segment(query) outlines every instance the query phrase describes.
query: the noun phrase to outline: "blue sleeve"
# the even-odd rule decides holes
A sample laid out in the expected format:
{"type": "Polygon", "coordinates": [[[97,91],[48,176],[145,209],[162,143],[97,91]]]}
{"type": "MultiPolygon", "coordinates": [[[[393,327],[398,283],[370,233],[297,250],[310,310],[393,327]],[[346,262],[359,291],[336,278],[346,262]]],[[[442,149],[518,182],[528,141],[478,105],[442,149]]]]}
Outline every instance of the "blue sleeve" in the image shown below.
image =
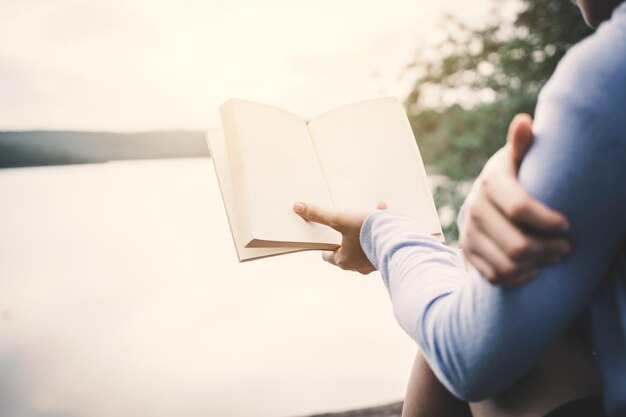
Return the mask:
{"type": "MultiPolygon", "coordinates": [[[[598,53],[608,53],[605,40],[596,34],[595,39],[579,47],[566,58],[541,96],[536,113],[534,146],[525,159],[520,172],[520,180],[530,193],[548,205],[566,214],[570,220],[573,250],[562,263],[543,269],[538,277],[521,287],[509,288],[491,285],[472,269],[468,271],[459,255],[422,233],[419,225],[402,215],[390,212],[377,212],[366,219],[361,231],[361,243],[370,260],[379,269],[388,288],[397,320],[407,333],[416,340],[437,377],[457,397],[471,401],[481,400],[501,392],[530,369],[553,342],[560,337],[587,304],[606,272],[624,236],[624,220],[626,172],[626,123],[622,114],[626,106],[626,53],[622,50],[614,62],[598,53]]],[[[621,43],[613,39],[609,46],[613,48],[621,43]]]]}

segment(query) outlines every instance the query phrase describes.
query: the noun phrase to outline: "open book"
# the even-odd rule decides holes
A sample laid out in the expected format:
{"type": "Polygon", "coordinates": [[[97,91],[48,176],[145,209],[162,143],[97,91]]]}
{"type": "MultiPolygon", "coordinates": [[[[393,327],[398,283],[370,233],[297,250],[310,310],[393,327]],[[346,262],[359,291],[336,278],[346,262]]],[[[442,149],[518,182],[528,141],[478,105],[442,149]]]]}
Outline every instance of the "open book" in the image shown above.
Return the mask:
{"type": "Polygon", "coordinates": [[[223,133],[217,129],[207,131],[207,139],[220,186],[239,260],[243,261],[307,249],[334,250],[340,245],[341,235],[328,227],[305,221],[292,211],[293,204],[300,201],[328,208],[374,210],[379,202],[385,201],[390,209],[413,216],[433,235],[443,241],[443,235],[421,157],[408,120],[400,103],[394,98],[382,98],[346,105],[329,111],[307,123],[295,114],[272,106],[239,99],[231,99],[221,106],[223,133]]]}

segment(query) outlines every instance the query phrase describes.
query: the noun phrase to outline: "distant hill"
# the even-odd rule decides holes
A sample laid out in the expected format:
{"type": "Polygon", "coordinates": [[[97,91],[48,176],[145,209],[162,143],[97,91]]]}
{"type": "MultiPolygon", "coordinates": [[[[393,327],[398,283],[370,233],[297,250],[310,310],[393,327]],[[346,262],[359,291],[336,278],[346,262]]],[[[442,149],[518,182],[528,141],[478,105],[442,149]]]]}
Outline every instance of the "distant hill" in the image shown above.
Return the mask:
{"type": "Polygon", "coordinates": [[[205,157],[209,156],[203,132],[194,131],[164,131],[132,133],[83,132],[68,131],[9,131],[0,133],[0,168],[90,163],[129,159],[179,158],[190,157],[205,157]]]}

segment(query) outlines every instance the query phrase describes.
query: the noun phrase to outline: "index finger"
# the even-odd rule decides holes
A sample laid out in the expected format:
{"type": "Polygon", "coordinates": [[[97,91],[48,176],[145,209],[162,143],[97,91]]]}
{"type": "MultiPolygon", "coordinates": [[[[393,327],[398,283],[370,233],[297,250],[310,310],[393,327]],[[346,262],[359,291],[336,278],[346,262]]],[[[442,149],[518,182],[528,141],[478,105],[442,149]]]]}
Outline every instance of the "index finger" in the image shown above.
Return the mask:
{"type": "Polygon", "coordinates": [[[302,202],[294,203],[293,211],[305,220],[325,225],[337,230],[337,214],[333,211],[310,204],[306,204],[302,202]]]}
{"type": "Polygon", "coordinates": [[[507,217],[518,223],[529,226],[540,232],[549,233],[554,233],[566,231],[569,227],[569,223],[566,217],[560,213],[550,208],[538,200],[528,194],[515,178],[511,178],[506,176],[502,176],[495,180],[490,182],[489,189],[487,193],[488,197],[499,210],[507,217]]]}

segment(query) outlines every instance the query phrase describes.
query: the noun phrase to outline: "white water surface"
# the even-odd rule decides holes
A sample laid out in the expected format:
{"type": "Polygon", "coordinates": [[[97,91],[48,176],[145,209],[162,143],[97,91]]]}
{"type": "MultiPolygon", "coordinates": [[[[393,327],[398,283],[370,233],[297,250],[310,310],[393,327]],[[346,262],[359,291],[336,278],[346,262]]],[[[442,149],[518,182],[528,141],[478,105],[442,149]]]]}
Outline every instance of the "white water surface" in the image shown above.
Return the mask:
{"type": "Polygon", "coordinates": [[[384,285],[377,273],[365,277],[337,269],[321,261],[319,253],[309,252],[238,264],[210,159],[111,162],[102,164],[0,170],[0,416],[147,416],[286,417],[367,406],[398,400],[402,397],[416,347],[395,322],[384,285]]]}

